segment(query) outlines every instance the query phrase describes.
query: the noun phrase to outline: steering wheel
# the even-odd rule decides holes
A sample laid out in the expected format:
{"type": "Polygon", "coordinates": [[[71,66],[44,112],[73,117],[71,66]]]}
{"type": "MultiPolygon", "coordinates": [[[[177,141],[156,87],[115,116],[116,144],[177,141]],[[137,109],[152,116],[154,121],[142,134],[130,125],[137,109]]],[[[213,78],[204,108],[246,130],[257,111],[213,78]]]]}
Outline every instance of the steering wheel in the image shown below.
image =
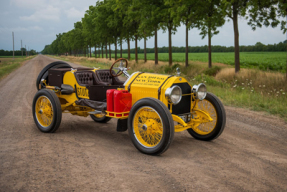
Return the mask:
{"type": "Polygon", "coordinates": [[[128,65],[128,63],[127,59],[121,58],[117,60],[112,64],[112,66],[110,68],[110,75],[114,77],[115,77],[119,76],[123,73],[124,69],[126,69],[128,65]],[[114,67],[116,63],[118,63],[120,60],[120,63],[118,67],[114,67]],[[117,69],[118,70],[115,75],[113,72],[113,69],[117,69]],[[125,61],[125,67],[123,65],[123,61],[125,61]]]}

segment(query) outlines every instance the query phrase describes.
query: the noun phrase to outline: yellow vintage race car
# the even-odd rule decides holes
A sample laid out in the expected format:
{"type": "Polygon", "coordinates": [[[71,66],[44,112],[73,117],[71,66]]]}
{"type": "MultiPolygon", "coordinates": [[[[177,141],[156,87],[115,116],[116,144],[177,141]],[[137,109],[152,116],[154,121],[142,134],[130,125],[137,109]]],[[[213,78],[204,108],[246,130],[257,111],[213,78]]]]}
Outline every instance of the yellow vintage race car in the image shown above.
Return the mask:
{"type": "Polygon", "coordinates": [[[179,132],[187,130],[190,135],[197,139],[207,141],[215,139],[223,132],[226,121],[226,117],[225,110],[220,100],[214,95],[208,92],[206,86],[202,83],[191,86],[185,78],[181,77],[179,69],[177,69],[177,75],[164,75],[151,73],[135,72],[131,75],[127,72],[128,60],[121,58],[114,62],[110,69],[88,68],[73,68],[65,62],[60,61],[54,62],[46,66],[40,73],[36,81],[38,91],[34,96],[32,109],[34,121],[40,131],[47,133],[55,132],[59,128],[62,117],[62,113],[71,113],[72,115],[89,116],[96,122],[101,123],[106,123],[112,118],[118,119],[117,128],[119,132],[128,130],[131,139],[135,147],[141,152],[146,154],[155,155],[161,154],[169,148],[174,136],[174,132],[179,132]],[[117,77],[123,74],[126,76],[126,80],[122,81],[117,77]]]}

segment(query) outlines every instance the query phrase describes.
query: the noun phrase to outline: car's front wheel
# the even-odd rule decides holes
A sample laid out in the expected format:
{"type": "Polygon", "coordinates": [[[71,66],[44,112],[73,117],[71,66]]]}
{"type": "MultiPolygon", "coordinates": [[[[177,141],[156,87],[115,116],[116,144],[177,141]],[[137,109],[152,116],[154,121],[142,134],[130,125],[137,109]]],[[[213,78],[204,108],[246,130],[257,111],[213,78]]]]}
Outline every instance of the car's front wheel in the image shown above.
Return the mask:
{"type": "Polygon", "coordinates": [[[213,121],[210,122],[202,123],[198,126],[194,128],[187,129],[190,135],[199,140],[209,141],[215,139],[220,136],[223,131],[225,127],[226,121],[226,116],[224,107],[221,102],[216,96],[211,93],[207,93],[206,98],[203,100],[198,102],[198,109],[199,109],[209,114],[213,121]]]}
{"type": "Polygon", "coordinates": [[[145,98],[136,102],[131,109],[128,121],[128,126],[129,134],[134,145],[140,152],[151,155],[158,155],[166,151],[170,145],[173,139],[174,133],[174,125],[172,117],[167,107],[160,101],[156,99],[152,98],[145,98]]]}

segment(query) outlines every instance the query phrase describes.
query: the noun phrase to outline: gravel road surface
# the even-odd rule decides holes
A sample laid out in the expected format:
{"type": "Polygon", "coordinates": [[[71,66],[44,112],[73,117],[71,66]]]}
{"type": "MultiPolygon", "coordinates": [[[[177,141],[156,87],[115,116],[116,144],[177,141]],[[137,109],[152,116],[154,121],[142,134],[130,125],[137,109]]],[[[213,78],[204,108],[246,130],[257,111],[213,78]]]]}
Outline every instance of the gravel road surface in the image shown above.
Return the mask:
{"type": "Polygon", "coordinates": [[[166,152],[160,156],[149,156],[138,152],[131,142],[127,132],[120,133],[116,132],[116,120],[112,120],[106,124],[95,123],[90,117],[80,117],[69,114],[63,114],[62,122],[57,132],[52,134],[46,134],[39,131],[33,121],[31,105],[36,91],[35,81],[42,68],[55,60],[45,56],[39,55],[26,63],[21,67],[0,81],[0,191],[137,191],[272,191],[287,191],[287,124],[278,118],[238,108],[226,107],[227,121],[225,130],[219,138],[211,142],[206,142],[195,140],[186,132],[175,133],[174,141],[166,152]]]}

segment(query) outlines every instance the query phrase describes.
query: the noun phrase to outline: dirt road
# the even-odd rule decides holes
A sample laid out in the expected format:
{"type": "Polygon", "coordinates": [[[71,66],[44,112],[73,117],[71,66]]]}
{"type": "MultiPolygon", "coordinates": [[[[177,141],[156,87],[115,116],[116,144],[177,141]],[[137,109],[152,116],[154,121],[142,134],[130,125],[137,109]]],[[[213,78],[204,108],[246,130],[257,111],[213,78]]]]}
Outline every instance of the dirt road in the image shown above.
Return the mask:
{"type": "Polygon", "coordinates": [[[36,90],[35,81],[41,69],[46,65],[55,60],[44,56],[39,55],[15,71],[0,82],[0,191],[261,191],[287,191],[287,125],[281,120],[258,113],[236,108],[226,107],[227,123],[224,133],[216,140],[211,142],[196,141],[186,132],[176,133],[171,147],[162,156],[150,156],[139,153],[131,142],[127,132],[121,133],[116,132],[116,121],[113,120],[106,124],[95,123],[92,119],[64,114],[60,127],[55,134],[45,134],[40,132],[33,121],[31,105],[36,90]]]}

